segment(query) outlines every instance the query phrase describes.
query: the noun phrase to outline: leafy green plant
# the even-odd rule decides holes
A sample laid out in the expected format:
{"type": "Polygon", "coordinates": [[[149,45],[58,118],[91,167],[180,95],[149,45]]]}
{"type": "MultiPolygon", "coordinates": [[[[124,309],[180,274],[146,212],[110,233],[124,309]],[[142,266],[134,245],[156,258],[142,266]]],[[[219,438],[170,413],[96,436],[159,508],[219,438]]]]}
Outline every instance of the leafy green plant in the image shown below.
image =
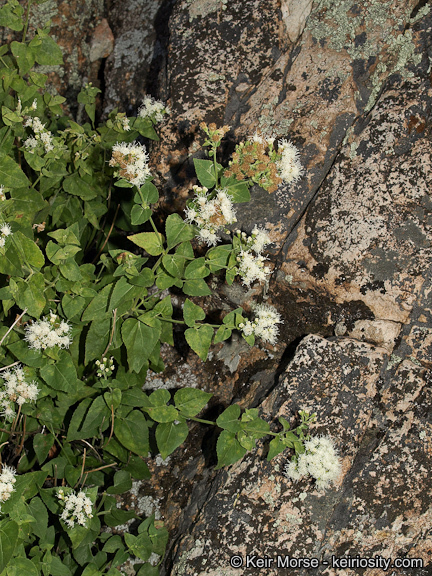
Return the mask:
{"type": "Polygon", "coordinates": [[[22,39],[0,47],[0,298],[1,302],[0,355],[1,458],[0,491],[0,575],[89,576],[120,574],[119,568],[130,556],[138,560],[135,566],[138,575],[155,576],[167,545],[168,532],[154,516],[144,519],[117,507],[117,496],[131,489],[132,479],[146,480],[150,474],[145,462],[153,441],[164,459],[186,440],[189,420],[221,428],[217,445],[218,467],[230,465],[254,447],[257,440],[271,435],[268,459],[290,447],[298,456],[304,449],[305,431],[314,417],[300,412],[301,422],[294,430],[282,417],[280,432],[272,432],[257,410],[230,406],[213,422],[198,417],[212,395],[192,388],[178,389],[173,396],[164,388],[148,394],[142,390],[148,370],[162,372],[161,343],[173,344],[173,324],[183,323],[188,344],[204,362],[212,345],[227,340],[236,329],[251,346],[256,338],[275,344],[280,316],[270,305],[256,304],[254,320],[247,319],[241,307],[226,314],[220,327],[206,322],[206,311],[190,298],[212,294],[206,279],[213,274],[223,274],[230,285],[237,276],[247,287],[257,281],[265,283],[270,273],[263,251],[271,238],[257,226],[250,235],[228,229],[236,221],[234,204],[250,200],[250,187],[256,182],[271,191],[282,179],[295,180],[301,171],[295,147],[283,140],[276,151],[273,138],[258,136],[237,147],[230,166],[225,168],[217,162],[217,150],[229,127],[203,126],[210,159],[194,159],[198,182],[184,215],[170,214],[160,229],[155,224],[152,207],[160,199],[148,166],[148,152],[136,139],[157,140],[155,126],[168,110],[162,103],[146,98],[136,118],[113,110],[105,124],[96,124],[97,87],[85,86],[77,98],[89,118],[82,126],[63,113],[64,98],[47,89],[48,80],[38,66],[62,64],[62,52],[45,27],[27,39],[30,0],[26,12],[16,0],[10,0],[0,8],[0,24],[22,34],[22,39]],[[174,319],[170,287],[180,289],[184,293],[183,320],[174,319]],[[112,528],[133,521],[132,533],[114,534],[112,528]],[[231,235],[232,242],[218,246],[220,231],[231,235]],[[208,247],[198,258],[193,248],[198,241],[208,247]]]}

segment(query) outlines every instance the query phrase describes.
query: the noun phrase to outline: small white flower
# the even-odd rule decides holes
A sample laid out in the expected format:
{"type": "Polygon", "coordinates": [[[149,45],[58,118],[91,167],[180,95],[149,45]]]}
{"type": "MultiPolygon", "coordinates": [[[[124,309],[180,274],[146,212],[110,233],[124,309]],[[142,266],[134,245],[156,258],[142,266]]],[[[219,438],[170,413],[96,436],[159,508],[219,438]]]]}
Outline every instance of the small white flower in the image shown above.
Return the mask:
{"type": "Polygon", "coordinates": [[[239,264],[238,269],[238,273],[242,278],[243,284],[248,287],[254,282],[258,280],[261,283],[266,281],[268,274],[268,270],[264,266],[265,257],[261,255],[255,255],[249,250],[241,250],[238,257],[239,264]]]}
{"type": "Polygon", "coordinates": [[[250,248],[257,254],[261,254],[264,249],[267,245],[271,243],[270,238],[266,231],[256,226],[252,229],[252,234],[250,248]]]}
{"type": "Polygon", "coordinates": [[[36,321],[25,327],[26,334],[25,339],[29,344],[30,348],[38,350],[58,346],[61,348],[69,348],[72,341],[70,336],[70,332],[72,328],[68,323],[59,319],[57,315],[50,311],[50,317],[49,322],[45,316],[42,320],[36,321]]]}
{"type": "Polygon", "coordinates": [[[236,217],[231,198],[225,189],[217,190],[214,193],[208,194],[208,189],[204,187],[192,186],[196,196],[185,210],[186,218],[186,222],[196,225],[199,229],[198,236],[199,240],[209,246],[214,246],[220,239],[215,232],[225,226],[236,222],[236,217]]]}
{"type": "Polygon", "coordinates": [[[314,478],[319,489],[324,489],[328,488],[330,484],[336,482],[341,473],[341,463],[336,450],[332,438],[327,436],[313,438],[305,442],[305,452],[299,455],[297,460],[293,460],[286,465],[285,470],[285,475],[289,478],[296,481],[302,477],[310,475],[314,478]]]}
{"type": "Polygon", "coordinates": [[[87,497],[85,493],[81,491],[77,494],[73,491],[66,495],[65,495],[63,490],[59,490],[57,494],[58,499],[64,503],[64,509],[60,517],[70,529],[75,526],[75,522],[85,527],[87,520],[93,517],[92,511],[93,507],[91,500],[87,497]]]}
{"type": "Polygon", "coordinates": [[[13,468],[3,464],[2,467],[0,477],[0,502],[4,502],[8,500],[14,490],[14,486],[13,485],[16,481],[16,472],[13,468]]]}
{"type": "Polygon", "coordinates": [[[31,110],[35,111],[37,108],[37,101],[38,100],[34,99],[32,104],[31,106],[31,110]]]}
{"type": "Polygon", "coordinates": [[[278,153],[281,154],[281,158],[276,162],[280,178],[287,183],[294,182],[300,178],[303,172],[303,168],[300,162],[298,149],[289,141],[284,139],[279,141],[278,146],[278,153]]]}
{"type": "Polygon", "coordinates": [[[117,175],[127,180],[137,187],[142,186],[146,180],[150,177],[151,173],[148,164],[149,157],[146,151],[145,146],[138,143],[117,143],[113,148],[112,157],[109,163],[110,166],[119,168],[117,175]]]}
{"type": "Polygon", "coordinates": [[[17,366],[13,371],[9,370],[3,373],[1,377],[3,379],[4,389],[1,393],[1,401],[4,408],[2,415],[8,420],[15,416],[15,412],[11,405],[15,402],[20,406],[27,402],[36,400],[39,390],[35,382],[29,383],[25,381],[25,373],[21,366],[17,366]]]}
{"type": "Polygon", "coordinates": [[[274,307],[267,304],[259,304],[254,307],[254,319],[252,322],[248,320],[242,325],[238,326],[246,337],[252,335],[260,339],[273,345],[276,343],[279,330],[278,324],[283,323],[281,319],[280,315],[274,307]]]}
{"type": "Polygon", "coordinates": [[[12,234],[11,229],[11,228],[9,224],[4,224],[0,227],[0,231],[2,235],[2,236],[6,237],[12,234]]]}
{"type": "Polygon", "coordinates": [[[151,118],[155,123],[160,122],[164,119],[164,114],[169,114],[170,111],[168,106],[166,106],[163,102],[155,100],[152,97],[146,96],[143,100],[142,104],[138,112],[138,116],[142,118],[151,118]]]}
{"type": "Polygon", "coordinates": [[[36,148],[38,144],[37,140],[33,137],[28,137],[23,143],[24,146],[27,150],[27,152],[32,153],[34,153],[34,149],[36,148]]]}
{"type": "Polygon", "coordinates": [[[4,186],[2,185],[0,185],[0,201],[4,201],[6,200],[6,196],[4,192],[4,186]]]}

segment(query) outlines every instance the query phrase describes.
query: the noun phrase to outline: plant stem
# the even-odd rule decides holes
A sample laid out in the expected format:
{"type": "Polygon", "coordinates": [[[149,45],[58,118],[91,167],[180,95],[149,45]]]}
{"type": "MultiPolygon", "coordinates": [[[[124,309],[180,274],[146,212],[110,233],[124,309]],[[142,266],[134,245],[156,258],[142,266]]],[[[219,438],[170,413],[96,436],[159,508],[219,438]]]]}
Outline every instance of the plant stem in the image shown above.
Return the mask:
{"type": "Polygon", "coordinates": [[[216,422],[211,421],[194,417],[187,417],[187,419],[193,421],[201,423],[210,425],[215,426],[217,425],[216,422]]]}
{"type": "Polygon", "coordinates": [[[28,0],[27,7],[26,18],[24,27],[23,31],[22,42],[23,44],[25,41],[28,28],[29,19],[30,9],[32,2],[32,0],[28,0]]]}

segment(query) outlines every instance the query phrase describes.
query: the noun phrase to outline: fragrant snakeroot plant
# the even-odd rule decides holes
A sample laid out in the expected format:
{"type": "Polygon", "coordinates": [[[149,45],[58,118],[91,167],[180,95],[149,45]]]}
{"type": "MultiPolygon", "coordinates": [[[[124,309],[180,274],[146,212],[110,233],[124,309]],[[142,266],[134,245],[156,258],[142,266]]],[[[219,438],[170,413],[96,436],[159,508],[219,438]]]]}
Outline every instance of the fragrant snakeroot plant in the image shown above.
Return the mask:
{"type": "MultiPolygon", "coordinates": [[[[206,310],[193,299],[211,295],[211,275],[223,276],[229,285],[236,281],[249,288],[267,282],[272,268],[265,250],[272,240],[263,226],[256,225],[250,235],[236,229],[236,204],[250,201],[250,188],[256,183],[272,193],[282,181],[293,182],[302,174],[298,153],[293,144],[256,134],[237,146],[228,167],[218,163],[218,148],[230,127],[201,124],[209,157],[193,159],[198,182],[192,186],[184,214],[171,214],[161,222],[152,216],[159,197],[149,166],[152,140],[157,139],[156,126],[170,110],[165,104],[146,96],[135,117],[113,109],[105,123],[98,123],[95,110],[99,88],[86,84],[78,95],[78,106],[86,120],[81,124],[63,113],[64,98],[57,94],[42,70],[62,65],[62,53],[45,26],[29,33],[29,13],[17,0],[9,0],[0,7],[0,23],[22,37],[0,47],[0,385],[0,450],[2,466],[0,477],[0,572],[47,576],[120,576],[122,566],[129,558],[137,576],[157,576],[168,539],[168,532],[154,514],[142,519],[132,510],[123,510],[117,497],[132,488],[132,481],[149,479],[148,457],[167,458],[188,437],[188,420],[222,429],[217,442],[218,468],[234,463],[255,446],[257,439],[270,436],[268,460],[288,448],[299,458],[309,439],[305,434],[314,417],[302,412],[296,428],[281,417],[274,432],[255,408],[243,411],[236,405],[228,406],[215,422],[198,417],[212,395],[196,388],[181,388],[172,395],[166,389],[144,392],[147,371],[162,372],[161,344],[174,345],[173,325],[182,330],[191,349],[204,361],[212,346],[228,340],[235,330],[250,344],[276,345],[282,318],[275,308],[259,301],[252,306],[251,319],[241,307],[227,312],[218,325],[207,321],[206,310]],[[122,535],[113,533],[117,526],[131,527],[122,535]]],[[[318,481],[326,481],[322,472],[316,472],[318,481]]]]}

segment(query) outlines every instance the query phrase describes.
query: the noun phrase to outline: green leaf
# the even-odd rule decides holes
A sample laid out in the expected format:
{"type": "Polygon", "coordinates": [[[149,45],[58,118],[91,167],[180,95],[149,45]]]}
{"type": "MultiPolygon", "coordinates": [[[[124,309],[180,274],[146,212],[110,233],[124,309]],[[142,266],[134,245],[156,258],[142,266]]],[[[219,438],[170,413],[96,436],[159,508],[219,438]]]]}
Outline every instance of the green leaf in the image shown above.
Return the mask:
{"type": "MultiPolygon", "coordinates": [[[[33,225],[35,215],[49,205],[44,201],[40,193],[34,190],[25,188],[20,189],[13,189],[11,193],[13,212],[13,218],[21,223],[27,222],[31,225],[33,225]]],[[[0,166],[3,164],[0,156],[0,166]]]]}
{"type": "Polygon", "coordinates": [[[108,302],[109,298],[113,285],[109,284],[110,285],[105,286],[90,303],[84,312],[82,316],[82,321],[87,322],[91,320],[99,320],[105,315],[108,310],[108,302]]]}
{"type": "Polygon", "coordinates": [[[162,234],[153,232],[143,232],[128,237],[128,239],[137,245],[145,250],[151,255],[156,256],[160,255],[164,250],[164,238],[162,234]]]}
{"type": "Polygon", "coordinates": [[[139,372],[150,356],[160,336],[160,328],[147,326],[147,325],[134,318],[127,318],[121,327],[122,338],[127,350],[128,363],[131,371],[139,372]]]}
{"type": "Polygon", "coordinates": [[[12,237],[14,242],[17,249],[21,255],[21,261],[31,267],[40,269],[45,263],[45,258],[42,252],[38,247],[33,240],[24,235],[21,231],[16,231],[12,237]]]}
{"type": "Polygon", "coordinates": [[[209,275],[210,271],[206,265],[206,261],[204,257],[200,257],[189,263],[186,268],[183,276],[187,279],[203,278],[209,275]]]}
{"type": "Polygon", "coordinates": [[[227,407],[223,413],[217,418],[216,423],[219,427],[229,431],[235,433],[241,430],[242,428],[241,422],[239,420],[241,409],[236,403],[227,407]]]}
{"type": "Polygon", "coordinates": [[[103,396],[97,396],[93,401],[89,408],[79,433],[80,433],[81,438],[88,438],[99,435],[99,433],[104,431],[109,426],[111,414],[111,410],[107,407],[103,396]]]}
{"type": "Polygon", "coordinates": [[[145,407],[144,409],[150,416],[154,420],[158,422],[172,422],[179,417],[178,411],[171,405],[167,405],[167,403],[171,398],[170,393],[165,389],[160,389],[153,392],[149,397],[150,406],[145,407]]]}
{"type": "MultiPolygon", "coordinates": [[[[116,283],[113,290],[109,306],[110,310],[121,307],[123,309],[129,310],[131,306],[133,299],[138,297],[143,292],[141,287],[135,286],[130,284],[125,277],[121,277],[116,283]]],[[[123,313],[118,310],[118,314],[123,313]]]]}
{"type": "Polygon", "coordinates": [[[189,345],[200,358],[204,361],[208,358],[207,357],[208,353],[214,333],[213,328],[207,325],[201,325],[201,326],[192,328],[188,328],[185,332],[185,338],[189,345]]]}
{"type": "Polygon", "coordinates": [[[219,469],[232,464],[239,460],[246,454],[247,450],[243,447],[241,445],[236,438],[234,433],[227,430],[223,430],[220,435],[217,442],[217,449],[218,463],[215,469],[219,469]]]}
{"type": "Polygon", "coordinates": [[[62,306],[65,316],[71,320],[76,316],[82,313],[86,303],[86,299],[81,296],[73,294],[69,295],[70,294],[65,294],[62,299],[62,306]]]}
{"type": "Polygon", "coordinates": [[[15,547],[18,543],[18,536],[19,528],[17,523],[8,519],[4,519],[0,524],[0,573],[3,571],[11,559],[14,553],[15,547]]]}
{"type": "Polygon", "coordinates": [[[43,464],[47,457],[50,451],[53,446],[55,439],[54,434],[43,434],[39,433],[34,436],[33,441],[33,448],[36,454],[39,464],[43,464]]]}
{"type": "Polygon", "coordinates": [[[190,240],[195,237],[196,233],[195,227],[189,224],[182,219],[179,214],[174,213],[168,216],[165,223],[166,228],[167,246],[168,250],[181,243],[190,240]]]}
{"type": "Polygon", "coordinates": [[[20,261],[20,255],[14,244],[10,242],[6,249],[5,254],[0,256],[0,274],[11,276],[22,276],[23,272],[20,261]]]}
{"type": "Polygon", "coordinates": [[[128,465],[122,468],[130,473],[132,477],[138,480],[148,479],[152,476],[147,465],[139,456],[131,455],[128,461],[128,465]]]}
{"type": "Polygon", "coordinates": [[[183,274],[185,266],[185,259],[183,256],[175,254],[168,254],[163,256],[162,263],[167,272],[171,275],[176,278],[181,278],[183,274]]]}
{"type": "Polygon", "coordinates": [[[22,292],[21,291],[16,299],[17,303],[22,309],[27,308],[28,314],[34,317],[39,318],[43,311],[46,304],[45,291],[45,282],[43,274],[39,273],[34,273],[28,280],[26,289],[22,292]]]}
{"type": "Polygon", "coordinates": [[[183,287],[183,292],[188,295],[193,296],[205,296],[213,294],[211,290],[206,283],[202,278],[194,278],[196,279],[185,280],[183,287]]]}
{"type": "Polygon", "coordinates": [[[63,350],[61,350],[59,354],[59,360],[53,364],[49,364],[40,369],[40,374],[43,379],[52,389],[70,393],[74,392],[77,387],[77,373],[70,354],[63,350]]]}
{"type": "Polygon", "coordinates": [[[107,494],[121,494],[129,490],[132,486],[132,482],[131,478],[130,473],[124,470],[120,470],[115,473],[114,478],[114,485],[107,488],[107,494]]]}
{"type": "Polygon", "coordinates": [[[33,532],[41,539],[45,538],[47,530],[48,524],[48,513],[46,507],[40,498],[36,495],[28,504],[28,508],[30,512],[36,520],[32,527],[33,532]]]}
{"type": "Polygon", "coordinates": [[[207,264],[209,268],[212,273],[216,272],[224,268],[228,265],[228,261],[232,251],[232,245],[225,245],[212,248],[208,251],[206,256],[207,264]]]}
{"type": "Polygon", "coordinates": [[[63,64],[63,58],[62,51],[52,37],[45,33],[39,32],[32,40],[29,45],[33,53],[38,64],[51,66],[56,65],[63,64]]]}
{"type": "Polygon", "coordinates": [[[281,437],[277,436],[271,440],[269,444],[269,450],[267,456],[267,461],[269,461],[274,457],[285,450],[288,447],[282,442],[281,437]]]}
{"type": "Polygon", "coordinates": [[[40,576],[40,571],[36,568],[35,564],[28,559],[23,557],[17,557],[19,558],[14,558],[13,563],[7,567],[7,576],[23,576],[24,573],[27,576],[40,576]]]}
{"type": "Polygon", "coordinates": [[[212,396],[212,394],[193,388],[182,388],[175,393],[174,398],[175,405],[181,414],[183,416],[187,418],[196,416],[206,405],[212,396]]]}
{"type": "Polygon", "coordinates": [[[6,155],[3,151],[0,151],[0,180],[3,186],[10,188],[23,188],[31,185],[28,179],[17,163],[10,157],[6,155]]]}
{"type": "Polygon", "coordinates": [[[209,189],[216,185],[216,177],[214,169],[214,164],[212,160],[208,160],[198,159],[194,158],[194,165],[197,176],[201,186],[206,187],[209,189]]]}
{"type": "Polygon", "coordinates": [[[131,224],[135,226],[135,225],[139,225],[144,223],[148,221],[152,215],[152,211],[148,208],[143,208],[140,204],[136,204],[132,207],[130,216],[131,218],[131,224]]]}
{"type": "Polygon", "coordinates": [[[159,199],[159,195],[158,191],[156,187],[150,180],[146,180],[144,184],[140,189],[140,194],[142,198],[147,204],[151,204],[156,203],[159,199]]]}
{"type": "Polygon", "coordinates": [[[33,53],[26,43],[21,43],[16,41],[11,43],[11,50],[16,58],[21,74],[26,74],[33,66],[35,62],[35,58],[33,53]]]}
{"type": "Polygon", "coordinates": [[[156,430],[156,442],[162,458],[165,460],[176,448],[182,444],[187,437],[189,431],[186,422],[173,422],[158,423],[156,430]]]}
{"type": "Polygon", "coordinates": [[[183,310],[183,314],[184,320],[187,326],[192,327],[194,326],[195,322],[200,320],[204,320],[206,315],[203,309],[199,306],[195,304],[188,299],[186,299],[184,305],[183,310]]]}
{"type": "Polygon", "coordinates": [[[239,182],[234,178],[230,178],[226,183],[222,177],[221,184],[227,191],[233,203],[238,203],[249,202],[251,198],[248,186],[243,182],[239,182]]]}
{"type": "Polygon", "coordinates": [[[232,332],[232,330],[227,327],[223,325],[221,325],[216,332],[214,339],[214,344],[216,344],[223,341],[227,339],[231,336],[232,332]]]}
{"type": "Polygon", "coordinates": [[[149,451],[149,439],[148,424],[143,413],[137,410],[134,410],[128,414],[127,418],[117,418],[115,422],[114,433],[115,436],[124,447],[136,454],[141,455],[146,455],[149,451]]]}
{"type": "Polygon", "coordinates": [[[84,180],[80,177],[78,173],[74,173],[63,180],[63,189],[69,194],[80,197],[83,200],[88,201],[93,199],[97,197],[97,192],[84,180]]]}
{"type": "Polygon", "coordinates": [[[148,560],[152,552],[152,544],[150,539],[148,535],[144,533],[137,536],[131,535],[133,534],[126,533],[124,537],[127,545],[131,553],[135,556],[143,560],[148,560]]]}
{"type": "Polygon", "coordinates": [[[99,320],[93,320],[87,333],[85,347],[85,362],[86,364],[91,361],[101,357],[108,345],[111,333],[111,325],[112,319],[109,317],[103,317],[99,320]]]}

